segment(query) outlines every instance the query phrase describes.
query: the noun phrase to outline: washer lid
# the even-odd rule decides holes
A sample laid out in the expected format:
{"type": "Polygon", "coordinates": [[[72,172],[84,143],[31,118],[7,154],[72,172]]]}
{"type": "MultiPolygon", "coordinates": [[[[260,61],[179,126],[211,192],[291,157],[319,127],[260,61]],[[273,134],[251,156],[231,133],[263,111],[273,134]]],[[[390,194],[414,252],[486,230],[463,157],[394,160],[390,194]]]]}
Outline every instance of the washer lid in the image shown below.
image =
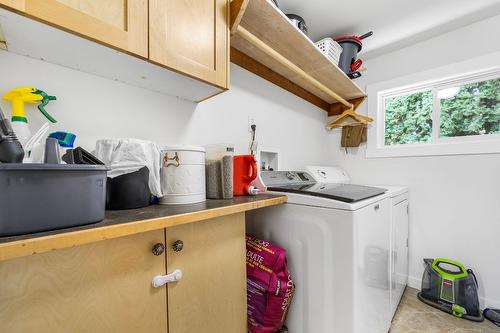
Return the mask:
{"type": "Polygon", "coordinates": [[[308,195],[341,201],[350,203],[359,201],[376,196],[380,195],[386,192],[386,189],[382,188],[348,184],[317,183],[315,184],[296,184],[273,186],[268,187],[268,190],[272,191],[287,192],[308,195]]]}
{"type": "Polygon", "coordinates": [[[312,207],[317,207],[321,208],[348,211],[355,211],[388,198],[388,194],[387,193],[352,203],[343,202],[338,200],[334,200],[326,198],[309,195],[293,193],[289,192],[280,192],[270,191],[266,193],[270,193],[287,195],[288,199],[286,205],[296,205],[312,207]]]}

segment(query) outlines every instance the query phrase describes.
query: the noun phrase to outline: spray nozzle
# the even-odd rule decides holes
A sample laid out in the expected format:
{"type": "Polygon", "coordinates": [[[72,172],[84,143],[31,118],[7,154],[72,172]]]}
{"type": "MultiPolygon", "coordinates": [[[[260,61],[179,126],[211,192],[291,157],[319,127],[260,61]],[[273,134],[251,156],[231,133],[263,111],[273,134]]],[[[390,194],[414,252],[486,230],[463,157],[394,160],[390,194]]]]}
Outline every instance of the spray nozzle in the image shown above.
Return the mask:
{"type": "Polygon", "coordinates": [[[56,96],[52,96],[48,94],[41,90],[37,89],[34,93],[39,95],[43,97],[42,98],[41,102],[38,106],[39,111],[47,118],[50,122],[55,123],[57,122],[54,118],[47,113],[44,107],[51,101],[57,99],[56,96]]]}
{"type": "Polygon", "coordinates": [[[4,99],[12,102],[12,120],[15,121],[27,122],[24,107],[24,103],[34,104],[38,103],[38,109],[50,122],[55,123],[57,122],[53,117],[49,115],[45,109],[45,106],[52,100],[56,100],[56,96],[51,96],[41,90],[31,87],[22,87],[11,90],[3,96],[4,99]]]}

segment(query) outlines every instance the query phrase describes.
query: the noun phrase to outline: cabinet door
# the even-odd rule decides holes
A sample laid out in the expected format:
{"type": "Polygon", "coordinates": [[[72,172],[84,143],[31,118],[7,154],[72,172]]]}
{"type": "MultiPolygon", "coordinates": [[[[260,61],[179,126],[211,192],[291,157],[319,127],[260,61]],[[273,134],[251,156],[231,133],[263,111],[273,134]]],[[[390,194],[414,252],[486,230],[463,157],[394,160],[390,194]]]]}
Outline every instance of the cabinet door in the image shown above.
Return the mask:
{"type": "Polygon", "coordinates": [[[165,333],[167,328],[166,309],[166,289],[155,289],[151,287],[151,280],[156,275],[165,273],[165,254],[158,256],[153,255],[151,250],[154,244],[164,242],[164,230],[154,231],[26,257],[0,262],[0,275],[2,279],[0,286],[0,331],[12,333],[23,332],[51,333],[68,332],[152,332],[165,333]]]}
{"type": "Polygon", "coordinates": [[[229,0],[150,0],[150,59],[155,62],[191,76],[224,88],[228,87],[229,43],[228,16],[229,0]]]}
{"type": "Polygon", "coordinates": [[[148,0],[21,0],[0,0],[1,4],[24,12],[30,16],[48,23],[113,47],[148,58],[148,0]]]}
{"type": "Polygon", "coordinates": [[[167,229],[166,233],[167,243],[167,271],[171,272],[179,268],[183,274],[181,281],[168,284],[168,303],[169,333],[191,333],[195,332],[212,333],[230,332],[235,333],[245,333],[247,328],[246,313],[246,263],[244,212],[201,222],[193,223],[167,229]],[[172,248],[176,241],[183,241],[183,247],[181,251],[175,252],[172,248]]]}
{"type": "Polygon", "coordinates": [[[24,6],[25,0],[0,0],[0,5],[17,10],[22,11],[24,10],[24,6]]]}
{"type": "Polygon", "coordinates": [[[396,310],[407,283],[408,273],[408,233],[409,229],[408,208],[408,201],[405,200],[393,206],[392,220],[393,254],[392,272],[391,276],[392,280],[391,297],[391,303],[392,311],[395,312],[396,310]]]}

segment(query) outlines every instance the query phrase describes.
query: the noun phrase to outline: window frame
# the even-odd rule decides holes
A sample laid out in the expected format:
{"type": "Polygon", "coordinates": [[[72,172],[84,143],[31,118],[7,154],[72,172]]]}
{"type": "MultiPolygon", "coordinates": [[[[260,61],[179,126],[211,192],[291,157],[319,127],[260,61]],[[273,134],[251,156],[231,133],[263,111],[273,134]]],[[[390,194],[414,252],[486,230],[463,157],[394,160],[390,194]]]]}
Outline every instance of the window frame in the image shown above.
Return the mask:
{"type": "Polygon", "coordinates": [[[372,85],[367,86],[368,100],[368,113],[375,121],[368,131],[368,144],[366,154],[367,158],[417,156],[476,154],[483,154],[500,153],[500,133],[493,134],[453,137],[440,137],[441,105],[438,95],[439,90],[477,82],[500,78],[500,67],[498,59],[500,52],[485,57],[482,64],[476,58],[463,63],[450,65],[372,85]],[[394,145],[385,145],[385,98],[399,96],[431,90],[433,95],[433,109],[431,114],[432,124],[432,130],[430,142],[394,145]],[[462,74],[456,75],[459,70],[462,74]]]}

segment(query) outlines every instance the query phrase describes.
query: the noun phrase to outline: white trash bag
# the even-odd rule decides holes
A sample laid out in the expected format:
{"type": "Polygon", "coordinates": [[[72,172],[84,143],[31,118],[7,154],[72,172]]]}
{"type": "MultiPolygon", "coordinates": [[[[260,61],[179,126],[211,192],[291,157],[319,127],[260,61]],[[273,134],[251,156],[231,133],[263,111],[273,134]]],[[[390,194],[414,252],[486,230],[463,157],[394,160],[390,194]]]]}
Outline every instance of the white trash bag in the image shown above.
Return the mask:
{"type": "Polygon", "coordinates": [[[97,140],[96,145],[96,157],[112,169],[108,173],[108,177],[112,178],[137,171],[145,166],[149,168],[149,187],[152,194],[158,197],[162,197],[160,178],[161,152],[158,146],[153,142],[136,139],[127,138],[125,139],[105,139],[97,140]]]}

